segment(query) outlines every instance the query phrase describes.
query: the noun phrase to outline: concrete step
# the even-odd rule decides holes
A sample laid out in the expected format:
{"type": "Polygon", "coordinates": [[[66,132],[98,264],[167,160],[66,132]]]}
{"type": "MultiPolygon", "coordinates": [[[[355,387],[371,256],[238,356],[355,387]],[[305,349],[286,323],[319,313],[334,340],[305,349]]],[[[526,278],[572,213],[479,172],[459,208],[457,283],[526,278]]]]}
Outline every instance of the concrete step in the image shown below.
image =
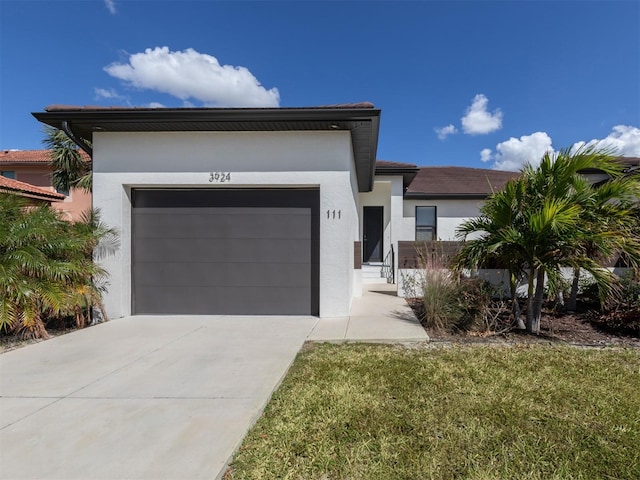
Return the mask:
{"type": "Polygon", "coordinates": [[[383,263],[377,264],[363,264],[361,272],[362,276],[362,282],[365,284],[371,284],[378,283],[380,284],[387,283],[387,279],[383,275],[383,263]]]}

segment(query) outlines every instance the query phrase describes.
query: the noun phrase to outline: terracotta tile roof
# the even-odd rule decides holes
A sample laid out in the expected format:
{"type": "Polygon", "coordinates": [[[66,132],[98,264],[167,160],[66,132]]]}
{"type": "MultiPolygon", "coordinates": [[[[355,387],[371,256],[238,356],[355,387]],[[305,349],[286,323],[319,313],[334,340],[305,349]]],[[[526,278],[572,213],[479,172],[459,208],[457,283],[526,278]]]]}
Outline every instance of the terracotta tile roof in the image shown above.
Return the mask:
{"type": "Polygon", "coordinates": [[[34,198],[52,201],[64,200],[65,196],[61,194],[43,189],[30,184],[7,178],[1,175],[0,176],[0,192],[10,193],[14,193],[31,198],[34,198]]]}
{"type": "Polygon", "coordinates": [[[49,150],[4,150],[0,152],[0,163],[49,163],[50,161],[49,150]]]}
{"type": "Polygon", "coordinates": [[[407,189],[407,196],[438,198],[436,197],[485,197],[494,190],[499,190],[511,179],[518,176],[517,172],[450,166],[446,167],[422,167],[407,189]]]}
{"type": "Polygon", "coordinates": [[[297,110],[320,109],[371,109],[375,108],[374,104],[370,102],[359,102],[355,103],[350,103],[325,105],[306,107],[158,107],[154,108],[150,107],[101,106],[96,106],[88,105],[80,106],[57,104],[50,105],[44,108],[46,112],[83,111],[146,111],[169,110],[297,110]]]}
{"type": "MultiPolygon", "coordinates": [[[[50,151],[45,149],[42,150],[4,150],[0,151],[0,165],[19,164],[50,164],[50,151]]],[[[86,161],[90,160],[87,154],[83,151],[79,150],[82,158],[86,161]]]]}

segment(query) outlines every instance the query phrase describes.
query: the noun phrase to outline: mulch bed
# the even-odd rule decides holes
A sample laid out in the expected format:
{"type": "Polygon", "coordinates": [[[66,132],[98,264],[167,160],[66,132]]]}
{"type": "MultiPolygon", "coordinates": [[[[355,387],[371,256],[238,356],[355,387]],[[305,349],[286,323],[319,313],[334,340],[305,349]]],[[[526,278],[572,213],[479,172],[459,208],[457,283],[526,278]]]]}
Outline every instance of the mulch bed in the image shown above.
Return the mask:
{"type": "Polygon", "coordinates": [[[640,348],[640,311],[621,313],[613,312],[603,313],[593,309],[587,309],[573,313],[559,313],[549,309],[544,310],[541,320],[541,331],[539,335],[532,335],[524,331],[514,330],[497,334],[493,332],[483,332],[476,330],[453,332],[435,330],[426,326],[424,319],[424,308],[420,299],[406,299],[427,332],[432,341],[436,341],[464,343],[487,343],[499,341],[518,343],[552,343],[602,347],[607,346],[613,346],[631,348],[640,348]]]}

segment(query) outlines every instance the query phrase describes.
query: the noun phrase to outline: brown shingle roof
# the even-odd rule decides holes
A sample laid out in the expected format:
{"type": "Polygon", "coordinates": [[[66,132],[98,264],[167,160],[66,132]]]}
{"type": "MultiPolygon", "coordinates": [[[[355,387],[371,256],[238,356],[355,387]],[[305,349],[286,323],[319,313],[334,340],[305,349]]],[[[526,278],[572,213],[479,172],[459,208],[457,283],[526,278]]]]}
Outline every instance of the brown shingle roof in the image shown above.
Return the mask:
{"type": "Polygon", "coordinates": [[[448,166],[450,167],[422,167],[407,189],[407,196],[421,198],[463,198],[467,197],[484,198],[494,190],[500,190],[511,179],[518,176],[517,172],[448,166]]]}
{"type": "MultiPolygon", "coordinates": [[[[50,155],[50,150],[42,149],[44,150],[6,150],[0,151],[0,165],[21,164],[49,164],[51,160],[50,155]]],[[[89,160],[88,156],[84,151],[78,150],[85,162],[89,160]]]]}
{"type": "Polygon", "coordinates": [[[193,110],[203,111],[210,110],[214,111],[221,110],[297,110],[320,109],[371,109],[376,108],[372,102],[362,102],[350,103],[304,107],[181,107],[177,108],[173,107],[137,107],[115,106],[94,106],[90,105],[78,106],[58,104],[53,104],[45,107],[45,112],[83,111],[147,111],[178,110],[182,111],[193,110]]]}
{"type": "Polygon", "coordinates": [[[630,167],[640,167],[640,157],[619,157],[619,160],[624,164],[629,166],[630,167]]]}
{"type": "Polygon", "coordinates": [[[418,167],[414,164],[400,162],[380,160],[376,160],[376,168],[398,168],[402,169],[407,168],[416,168],[418,167]]]}
{"type": "Polygon", "coordinates": [[[14,193],[31,198],[36,198],[36,199],[52,201],[64,200],[65,196],[61,194],[43,189],[27,183],[7,178],[1,175],[0,176],[0,192],[10,193],[14,193]]]}

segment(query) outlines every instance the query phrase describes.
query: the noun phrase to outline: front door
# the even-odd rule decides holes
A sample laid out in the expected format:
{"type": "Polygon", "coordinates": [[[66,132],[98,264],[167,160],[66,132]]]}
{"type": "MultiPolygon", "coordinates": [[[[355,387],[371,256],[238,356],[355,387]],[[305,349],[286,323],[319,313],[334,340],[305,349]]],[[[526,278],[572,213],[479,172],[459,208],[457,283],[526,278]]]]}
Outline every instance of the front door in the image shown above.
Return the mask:
{"type": "Polygon", "coordinates": [[[383,242],[383,206],[365,206],[363,209],[363,263],[378,262],[382,262],[383,242]]]}

